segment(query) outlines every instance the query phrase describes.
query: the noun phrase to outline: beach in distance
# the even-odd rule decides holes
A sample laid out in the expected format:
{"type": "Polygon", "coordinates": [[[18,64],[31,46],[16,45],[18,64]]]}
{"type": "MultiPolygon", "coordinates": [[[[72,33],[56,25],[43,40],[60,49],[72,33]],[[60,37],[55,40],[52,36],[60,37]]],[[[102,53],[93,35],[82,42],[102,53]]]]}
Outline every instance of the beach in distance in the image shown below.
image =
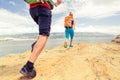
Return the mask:
{"type": "MultiPolygon", "coordinates": [[[[31,45],[37,38],[38,34],[36,33],[24,33],[26,34],[21,34],[5,35],[0,35],[0,56],[4,56],[12,53],[13,54],[17,54],[22,53],[28,50],[31,50],[31,45]]],[[[100,33],[82,32],[76,32],[75,35],[74,39],[73,44],[84,43],[98,43],[109,42],[113,40],[116,36],[117,35],[110,34],[100,33]]],[[[64,42],[64,33],[60,32],[62,33],[51,33],[51,34],[45,47],[45,49],[49,49],[53,48],[57,46],[63,46],[64,42]]]]}
{"type": "MultiPolygon", "coordinates": [[[[58,46],[55,47],[48,50],[46,49],[43,50],[41,54],[38,58],[35,64],[35,65],[37,72],[37,76],[33,79],[31,80],[120,80],[120,40],[120,36],[118,37],[116,37],[116,39],[109,42],[93,43],[87,43],[79,42],[73,46],[75,47],[69,48],[64,48],[62,45],[58,46]]],[[[0,58],[0,76],[1,80],[30,80],[28,79],[27,79],[20,74],[19,71],[28,58],[28,57],[31,53],[31,51],[29,50],[19,54],[10,54],[6,56],[0,58]]]]}

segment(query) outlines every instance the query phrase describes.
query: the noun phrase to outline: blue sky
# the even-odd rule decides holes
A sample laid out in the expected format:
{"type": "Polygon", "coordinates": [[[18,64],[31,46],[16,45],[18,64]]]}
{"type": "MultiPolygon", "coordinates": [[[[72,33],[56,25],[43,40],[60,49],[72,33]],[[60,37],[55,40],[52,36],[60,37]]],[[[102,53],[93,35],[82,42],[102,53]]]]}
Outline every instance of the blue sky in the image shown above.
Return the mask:
{"type": "MultiPolygon", "coordinates": [[[[119,31],[120,33],[120,0],[63,0],[63,3],[52,11],[53,15],[52,20],[52,27],[51,32],[64,32],[64,17],[68,15],[69,11],[72,11],[74,15],[74,17],[76,21],[76,28],[75,32],[97,32],[113,34],[120,34],[119,31]]],[[[28,5],[22,0],[0,0],[0,35],[5,34],[13,34],[38,32],[38,28],[31,18],[29,14],[29,5],[28,5]],[[5,2],[6,1],[8,2],[5,2]]],[[[57,0],[52,0],[55,1],[57,0]]]]}

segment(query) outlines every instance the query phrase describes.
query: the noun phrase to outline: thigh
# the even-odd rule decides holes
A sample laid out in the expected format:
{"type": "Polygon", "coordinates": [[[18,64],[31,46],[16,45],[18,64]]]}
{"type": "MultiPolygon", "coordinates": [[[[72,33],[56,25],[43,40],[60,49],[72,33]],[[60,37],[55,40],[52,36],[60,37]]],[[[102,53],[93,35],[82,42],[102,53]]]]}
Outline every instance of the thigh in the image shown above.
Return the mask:
{"type": "Polygon", "coordinates": [[[38,12],[37,8],[38,9],[37,7],[34,8],[30,9],[29,11],[31,16],[34,21],[38,24],[38,16],[36,15],[38,12]]]}
{"type": "Polygon", "coordinates": [[[65,36],[68,40],[69,38],[69,33],[68,29],[65,29],[65,36]]]}
{"type": "Polygon", "coordinates": [[[74,30],[72,29],[70,29],[70,36],[72,40],[74,37],[74,30]]]}
{"type": "Polygon", "coordinates": [[[40,35],[45,35],[49,36],[51,27],[50,28],[51,24],[51,11],[46,8],[42,7],[44,8],[38,10],[39,13],[38,18],[39,32],[40,35]]]}

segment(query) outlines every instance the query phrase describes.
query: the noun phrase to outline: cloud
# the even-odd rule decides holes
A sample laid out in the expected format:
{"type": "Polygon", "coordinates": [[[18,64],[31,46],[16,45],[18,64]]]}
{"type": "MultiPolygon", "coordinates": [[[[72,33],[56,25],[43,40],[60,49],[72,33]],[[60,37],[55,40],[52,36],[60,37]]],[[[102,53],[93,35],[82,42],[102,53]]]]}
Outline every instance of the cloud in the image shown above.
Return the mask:
{"type": "Polygon", "coordinates": [[[35,26],[35,24],[30,17],[22,16],[15,13],[10,12],[4,9],[0,9],[0,14],[1,12],[0,17],[0,26],[1,24],[0,29],[0,35],[3,34],[15,34],[24,33],[28,33],[35,32],[37,30],[35,26]]]}
{"type": "Polygon", "coordinates": [[[101,26],[97,25],[88,25],[90,26],[86,26],[76,27],[76,30],[74,31],[79,32],[98,32],[102,33],[115,34],[119,34],[120,28],[120,26],[116,26],[104,25],[101,26]]]}
{"type": "Polygon", "coordinates": [[[51,25],[51,32],[64,32],[64,17],[62,17],[58,19],[55,23],[51,25]]]}
{"type": "Polygon", "coordinates": [[[76,18],[80,17],[89,18],[98,19],[107,17],[117,15],[116,13],[120,11],[120,7],[119,3],[120,5],[120,0],[67,0],[69,1],[65,1],[64,4],[67,5],[67,9],[73,11],[74,14],[76,18]]]}
{"type": "Polygon", "coordinates": [[[10,3],[13,7],[14,6],[17,4],[13,1],[9,1],[9,5],[10,3]]]}
{"type": "Polygon", "coordinates": [[[63,4],[59,5],[58,7],[54,7],[53,11],[52,9],[53,14],[57,14],[66,12],[67,8],[67,6],[63,4]]]}
{"type": "MultiPolygon", "coordinates": [[[[52,10],[53,14],[53,16],[55,15],[54,19],[52,23],[51,30],[51,32],[64,32],[64,19],[65,15],[68,15],[69,11],[73,11],[75,18],[79,18],[79,22],[81,17],[82,18],[86,19],[86,18],[99,19],[103,19],[110,16],[119,15],[117,14],[120,10],[120,0],[64,0],[62,4],[61,5],[57,7],[52,10]]],[[[10,12],[4,9],[0,9],[0,35],[3,34],[10,34],[23,33],[27,33],[38,32],[37,26],[28,13],[28,8],[29,8],[27,4],[24,6],[24,10],[23,8],[20,9],[23,9],[23,13],[22,10],[20,14],[10,12]]],[[[75,31],[78,32],[101,32],[106,33],[119,34],[120,28],[120,26],[113,26],[109,25],[109,26],[105,24],[106,25],[90,25],[86,23],[89,22],[89,19],[84,23],[79,25],[81,26],[79,27],[77,26],[75,31]]],[[[76,24],[79,24],[78,20],[76,24]]],[[[15,4],[13,3],[12,3],[13,5],[15,4]]]]}

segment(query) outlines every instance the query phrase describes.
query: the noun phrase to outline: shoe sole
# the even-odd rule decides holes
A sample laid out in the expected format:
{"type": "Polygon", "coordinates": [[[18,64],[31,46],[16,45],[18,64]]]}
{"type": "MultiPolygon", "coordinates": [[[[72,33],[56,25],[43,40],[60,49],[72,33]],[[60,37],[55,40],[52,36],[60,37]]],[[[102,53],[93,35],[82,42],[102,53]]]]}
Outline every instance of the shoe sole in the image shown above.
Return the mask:
{"type": "Polygon", "coordinates": [[[31,79],[35,77],[36,75],[36,71],[34,70],[30,73],[26,73],[21,70],[20,73],[25,77],[31,79]]]}

